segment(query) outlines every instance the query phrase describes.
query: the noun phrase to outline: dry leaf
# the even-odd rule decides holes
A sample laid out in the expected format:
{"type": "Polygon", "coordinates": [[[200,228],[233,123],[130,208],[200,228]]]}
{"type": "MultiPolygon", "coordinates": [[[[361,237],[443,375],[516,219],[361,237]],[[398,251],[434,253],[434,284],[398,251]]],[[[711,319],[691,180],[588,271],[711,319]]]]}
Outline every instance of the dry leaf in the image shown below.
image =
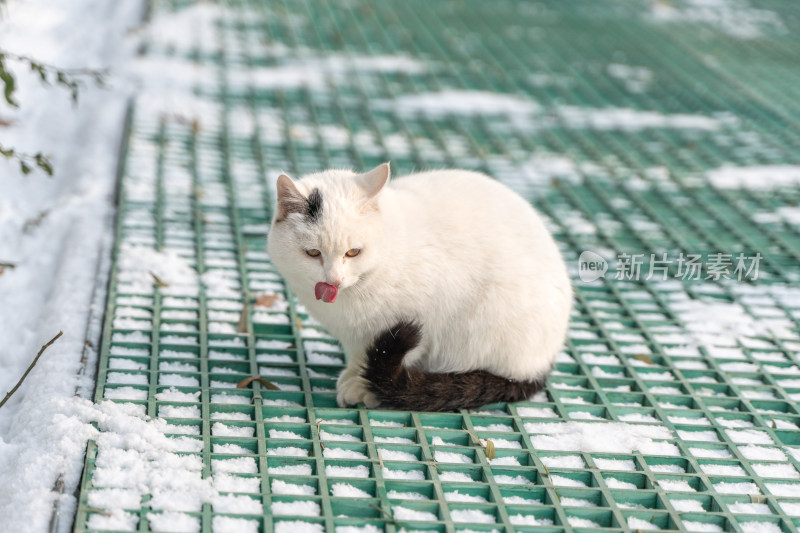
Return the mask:
{"type": "Polygon", "coordinates": [[[246,378],[239,382],[236,387],[237,389],[245,388],[250,385],[253,381],[257,381],[269,390],[279,391],[280,389],[276,385],[269,381],[259,376],[252,376],[247,378],[246,378]]]}
{"type": "Polygon", "coordinates": [[[485,441],[486,442],[485,447],[485,455],[487,459],[491,460],[495,459],[496,455],[496,451],[495,446],[493,442],[487,438],[485,441]]]}
{"type": "Polygon", "coordinates": [[[149,273],[158,287],[163,288],[169,287],[169,284],[160,279],[156,274],[151,271],[149,271],[149,273]]]}
{"type": "Polygon", "coordinates": [[[262,306],[268,308],[272,306],[272,304],[276,301],[281,297],[277,294],[260,294],[255,301],[254,306],[262,306]]]}
{"type": "Polygon", "coordinates": [[[652,359],[648,356],[644,354],[635,354],[634,357],[638,360],[644,363],[649,365],[653,365],[655,364],[652,359]]]}

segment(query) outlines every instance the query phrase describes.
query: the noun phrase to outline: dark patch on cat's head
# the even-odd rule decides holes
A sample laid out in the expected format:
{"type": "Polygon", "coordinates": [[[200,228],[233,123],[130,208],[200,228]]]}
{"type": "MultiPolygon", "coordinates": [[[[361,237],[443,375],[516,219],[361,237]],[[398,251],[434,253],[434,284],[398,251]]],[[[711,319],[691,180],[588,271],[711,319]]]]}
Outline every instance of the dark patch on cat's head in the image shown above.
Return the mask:
{"type": "Polygon", "coordinates": [[[321,193],[318,188],[314,188],[311,192],[306,202],[307,203],[305,213],[307,220],[312,223],[318,223],[321,217],[323,206],[323,201],[321,193]]]}
{"type": "Polygon", "coordinates": [[[283,174],[279,179],[277,185],[278,199],[276,223],[286,220],[290,214],[295,213],[303,216],[306,222],[313,224],[318,223],[322,217],[323,203],[322,194],[318,188],[314,188],[308,197],[303,196],[290,179],[283,174]]]}

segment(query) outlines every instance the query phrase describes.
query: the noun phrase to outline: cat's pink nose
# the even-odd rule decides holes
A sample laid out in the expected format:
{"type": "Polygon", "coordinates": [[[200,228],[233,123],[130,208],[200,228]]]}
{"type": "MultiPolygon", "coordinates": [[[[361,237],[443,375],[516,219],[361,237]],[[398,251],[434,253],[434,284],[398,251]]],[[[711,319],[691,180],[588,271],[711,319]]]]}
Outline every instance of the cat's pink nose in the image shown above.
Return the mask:
{"type": "Polygon", "coordinates": [[[322,300],[327,303],[334,303],[336,299],[338,293],[338,289],[339,281],[335,285],[322,282],[318,282],[315,287],[315,296],[317,300],[322,300]]]}

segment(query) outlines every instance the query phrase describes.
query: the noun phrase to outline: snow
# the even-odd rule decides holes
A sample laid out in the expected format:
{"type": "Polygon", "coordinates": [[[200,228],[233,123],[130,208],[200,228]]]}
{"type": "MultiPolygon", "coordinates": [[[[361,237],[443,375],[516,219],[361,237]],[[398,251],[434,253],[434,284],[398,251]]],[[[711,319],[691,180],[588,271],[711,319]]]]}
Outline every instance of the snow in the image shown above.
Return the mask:
{"type": "Polygon", "coordinates": [[[682,492],[696,492],[696,490],[690,485],[688,481],[684,480],[665,479],[657,480],[658,485],[662,487],[665,491],[682,492]]]}
{"type": "Polygon", "coordinates": [[[305,457],[309,457],[309,451],[305,449],[297,447],[291,446],[285,446],[281,447],[273,448],[267,450],[267,456],[284,456],[305,457]]]}
{"type": "Polygon", "coordinates": [[[716,187],[724,189],[744,188],[749,189],[762,189],[769,190],[777,188],[797,186],[800,182],[800,166],[787,165],[739,166],[733,166],[727,165],[707,172],[706,176],[710,183],[716,187]]]}
{"type": "MultiPolygon", "coordinates": [[[[495,448],[500,449],[521,449],[522,446],[520,442],[516,441],[509,440],[501,438],[492,437],[488,439],[494,444],[495,448]]],[[[487,439],[481,439],[480,441],[482,445],[487,446],[487,439]]]]}
{"type": "Polygon", "coordinates": [[[343,433],[334,433],[326,431],[327,430],[320,429],[319,434],[321,440],[335,441],[354,442],[360,442],[360,439],[354,435],[343,433]]]}
{"type": "Polygon", "coordinates": [[[524,427],[531,436],[531,441],[536,449],[597,453],[620,453],[629,454],[636,450],[647,454],[679,455],[678,449],[672,444],[655,440],[673,438],[670,430],[662,426],[619,423],[566,422],[558,423],[543,423],[525,422],[524,427]]]}
{"type": "Polygon", "coordinates": [[[441,450],[437,449],[434,453],[434,460],[438,462],[449,463],[453,463],[472,464],[473,460],[469,457],[463,454],[452,452],[448,452],[441,450]]]}
{"type": "Polygon", "coordinates": [[[597,528],[601,527],[599,524],[589,519],[581,518],[580,517],[568,516],[567,519],[569,524],[574,527],[580,527],[597,528]]]}
{"type": "Polygon", "coordinates": [[[155,532],[174,533],[198,533],[200,530],[200,519],[181,513],[174,512],[154,513],[150,512],[146,516],[149,522],[151,530],[155,532]]]}
{"type": "Polygon", "coordinates": [[[771,464],[752,464],[753,468],[758,475],[765,478],[800,479],[800,474],[791,464],[783,463],[771,464]]]}
{"type": "MultiPolygon", "coordinates": [[[[470,476],[462,472],[450,471],[440,471],[439,474],[439,478],[444,481],[455,482],[473,483],[474,481],[470,476]]],[[[497,479],[501,476],[499,476],[495,476],[495,480],[499,483],[503,482],[497,479]]],[[[425,478],[421,475],[417,479],[423,479],[425,478]]],[[[508,476],[502,476],[505,477],[510,477],[508,476]]]]}
{"type": "Polygon", "coordinates": [[[688,499],[684,500],[680,499],[673,499],[669,501],[677,511],[684,512],[705,512],[701,502],[696,500],[688,499]]]}
{"type": "Polygon", "coordinates": [[[517,457],[511,456],[506,456],[504,457],[496,457],[493,459],[488,459],[489,464],[493,466],[522,466],[517,457]]]}
{"type": "Polygon", "coordinates": [[[634,517],[627,517],[627,523],[630,528],[634,530],[642,531],[651,530],[660,530],[659,527],[645,520],[634,517]]]}
{"type": "MultiPolygon", "coordinates": [[[[606,477],[605,480],[606,484],[609,488],[631,490],[637,490],[638,488],[636,484],[622,480],[617,479],[612,477],[606,477]]],[[[583,484],[580,485],[583,486],[583,484]]]]}
{"type": "Polygon", "coordinates": [[[654,464],[649,466],[650,470],[654,472],[663,473],[685,473],[685,469],[679,465],[671,464],[654,464]]]}
{"type": "Polygon", "coordinates": [[[334,483],[331,487],[331,492],[333,496],[338,497],[361,498],[369,498],[373,496],[365,491],[347,483],[334,483]]]}
{"type": "Polygon", "coordinates": [[[447,502],[465,502],[482,503],[486,503],[487,501],[485,497],[478,495],[473,495],[465,493],[461,493],[457,490],[453,491],[443,493],[447,502]]]}
{"type": "Polygon", "coordinates": [[[394,518],[397,520],[433,521],[434,522],[438,520],[438,517],[433,513],[426,511],[420,511],[397,505],[393,505],[392,509],[394,518]]]}
{"type": "Polygon", "coordinates": [[[412,439],[404,437],[392,437],[374,436],[374,441],[377,443],[403,444],[414,444],[414,441],[412,439]]]}
{"type": "Polygon", "coordinates": [[[760,491],[754,483],[746,482],[720,482],[718,483],[714,483],[714,487],[716,491],[722,494],[760,494],[760,491]]]}
{"type": "Polygon", "coordinates": [[[272,479],[271,484],[271,490],[273,494],[286,495],[315,495],[317,491],[315,487],[308,485],[304,485],[289,483],[279,479],[272,479]]]}
{"type": "Polygon", "coordinates": [[[691,0],[681,4],[661,3],[655,3],[649,4],[649,17],[654,21],[661,24],[680,23],[691,23],[697,26],[704,25],[725,33],[734,38],[742,40],[756,39],[771,33],[782,33],[787,30],[778,13],[761,8],[753,7],[751,2],[740,0],[691,0]]]}
{"type": "Polygon", "coordinates": [[[115,399],[118,400],[130,400],[137,401],[146,400],[148,395],[147,390],[124,386],[124,387],[111,388],[107,387],[104,392],[104,398],[111,400],[115,399]]]}
{"type": "Polygon", "coordinates": [[[254,474],[258,472],[258,470],[255,459],[250,457],[237,457],[239,458],[221,459],[212,459],[211,464],[212,472],[217,473],[247,473],[254,474]]]}
{"type": "Polygon", "coordinates": [[[262,514],[262,508],[260,499],[255,499],[247,496],[226,495],[217,497],[212,500],[212,507],[214,512],[236,514],[262,514]]]}
{"type": "Polygon", "coordinates": [[[782,533],[783,529],[778,524],[771,522],[747,521],[749,522],[740,521],[739,524],[744,533],[782,533]]]}
{"type": "Polygon", "coordinates": [[[272,466],[268,467],[268,473],[274,475],[308,476],[312,475],[312,467],[307,464],[298,464],[294,465],[272,466]]]}
{"type": "Polygon", "coordinates": [[[239,395],[229,395],[224,393],[220,394],[211,394],[211,403],[229,404],[248,405],[250,404],[250,400],[248,397],[239,395]]]}
{"type": "Polygon", "coordinates": [[[550,468],[561,468],[582,469],[586,466],[584,461],[580,456],[570,455],[565,456],[540,456],[540,459],[544,465],[550,468]]]}
{"type": "Polygon", "coordinates": [[[702,448],[691,448],[690,446],[689,450],[695,457],[700,458],[723,458],[723,459],[732,457],[731,453],[726,449],[702,448]]]}
{"type": "Polygon", "coordinates": [[[216,422],[211,426],[212,435],[220,437],[253,437],[255,434],[255,428],[250,426],[237,426],[227,425],[220,422],[216,422]]]}
{"type": "Polygon", "coordinates": [[[118,509],[106,516],[99,514],[92,514],[87,522],[87,527],[92,529],[109,530],[136,531],[135,530],[140,518],[135,514],[125,512],[118,509]]]}
{"type": "Polygon", "coordinates": [[[255,453],[248,449],[238,445],[234,444],[219,444],[213,443],[212,448],[213,452],[217,454],[225,454],[246,455],[255,453]]]}
{"type": "Polygon", "coordinates": [[[428,500],[429,498],[424,495],[420,493],[412,492],[406,492],[394,490],[390,490],[387,494],[389,498],[393,499],[416,500],[422,501],[423,500],[428,500]]]}
{"type": "Polygon", "coordinates": [[[355,450],[351,450],[339,448],[326,447],[323,451],[323,455],[325,458],[338,459],[356,459],[367,460],[368,456],[361,452],[355,450]]]}
{"type": "Polygon", "coordinates": [[[120,489],[111,488],[107,489],[100,489],[89,492],[88,500],[89,506],[97,508],[110,508],[117,507],[120,509],[139,509],[141,502],[141,493],[134,489],[120,489]]]}
{"type": "Polygon", "coordinates": [[[393,109],[402,114],[407,115],[423,114],[427,116],[443,116],[451,114],[468,115],[496,115],[501,114],[514,115],[521,114],[526,115],[536,112],[539,108],[538,104],[522,97],[513,95],[505,95],[491,92],[458,90],[444,90],[444,91],[400,96],[389,102],[377,102],[375,107],[384,107],[393,109]]]}
{"type": "Polygon", "coordinates": [[[259,529],[259,523],[257,520],[253,520],[220,516],[214,516],[212,523],[212,529],[213,533],[258,533],[259,529]]]}
{"type": "Polygon", "coordinates": [[[301,521],[276,521],[275,526],[275,533],[324,533],[323,525],[319,524],[301,521]]]}
{"type": "Polygon", "coordinates": [[[800,503],[784,502],[780,502],[779,504],[784,511],[790,516],[796,517],[800,515],[800,503]]]}
{"type": "Polygon", "coordinates": [[[532,515],[527,515],[517,514],[515,515],[509,515],[509,519],[511,523],[515,525],[536,526],[542,526],[553,525],[553,520],[544,518],[538,519],[532,515]]]}
{"type": "Polygon", "coordinates": [[[652,128],[673,128],[680,129],[715,130],[720,128],[726,121],[716,118],[699,115],[681,114],[664,114],[654,111],[646,111],[629,108],[615,108],[593,109],[570,106],[562,106],[556,109],[559,116],[567,126],[575,128],[588,128],[600,130],[616,130],[637,131],[652,128]]]}
{"type": "Polygon", "coordinates": [[[400,450],[391,450],[383,448],[378,448],[377,450],[380,456],[383,460],[392,461],[416,461],[418,460],[416,455],[400,450]]]}
{"type": "Polygon", "coordinates": [[[336,526],[334,531],[337,533],[383,533],[384,530],[372,524],[367,524],[363,526],[336,526]]]}
{"type": "Polygon", "coordinates": [[[631,471],[636,470],[636,466],[632,459],[612,459],[595,457],[597,458],[593,458],[595,464],[598,468],[608,470],[626,470],[631,471]]]}
{"type": "Polygon", "coordinates": [[[765,483],[765,485],[771,494],[778,496],[797,498],[800,497],[800,484],[793,484],[789,483],[785,484],[781,483],[765,483]]]}
{"type": "Polygon", "coordinates": [[[728,509],[733,513],[740,514],[772,514],[772,512],[767,504],[759,503],[728,503],[728,509]]]}
{"type": "Polygon", "coordinates": [[[682,520],[683,525],[687,531],[689,531],[693,533],[698,532],[723,533],[723,529],[719,525],[711,523],[700,522],[688,520],[682,520]]]}
{"type": "Polygon", "coordinates": [[[496,518],[492,515],[483,511],[475,509],[454,509],[449,512],[454,523],[462,522],[483,523],[487,524],[496,523],[496,518]]]}
{"type": "Polygon", "coordinates": [[[701,464],[700,466],[704,473],[711,475],[722,476],[744,476],[748,474],[738,465],[707,464],[701,464]]]}
{"type": "Polygon", "coordinates": [[[256,493],[260,491],[260,479],[253,477],[248,477],[238,476],[222,473],[213,475],[213,485],[216,490],[223,492],[231,492],[256,493]]]}
{"type": "Polygon", "coordinates": [[[328,465],[325,468],[327,476],[332,477],[361,478],[369,478],[369,469],[363,465],[359,465],[351,467],[328,465]]]}
{"type": "MultiPolygon", "coordinates": [[[[184,496],[174,505],[190,507],[192,501],[208,501],[216,495],[209,479],[202,479],[200,472],[202,465],[199,455],[179,455],[175,453],[185,448],[183,440],[166,437],[171,427],[161,419],[148,420],[135,412],[130,404],[117,404],[110,402],[94,405],[86,401],[75,398],[58,400],[54,405],[60,413],[69,413],[58,418],[54,426],[46,429],[58,431],[62,438],[62,446],[73,446],[81,452],[90,436],[97,444],[96,468],[93,475],[93,484],[98,489],[91,498],[93,503],[122,521],[121,509],[129,508],[146,494],[153,495],[152,506],[155,510],[159,494],[180,492],[184,496]],[[62,435],[70,435],[67,440],[62,435]]],[[[53,455],[46,455],[41,461],[51,460],[53,455]]]]}
{"type": "Polygon", "coordinates": [[[299,500],[297,501],[274,501],[271,505],[271,509],[274,515],[279,516],[291,515],[294,516],[320,516],[320,505],[314,501],[304,500],[299,500]]]}
{"type": "Polygon", "coordinates": [[[535,500],[514,495],[512,496],[508,496],[503,498],[504,503],[514,505],[541,505],[543,501],[539,500],[535,500]]]}
{"type": "Polygon", "coordinates": [[[288,430],[284,430],[270,429],[268,432],[269,438],[276,439],[295,439],[306,440],[304,437],[288,430]]]}
{"type": "Polygon", "coordinates": [[[754,444],[774,444],[773,440],[769,436],[766,432],[754,430],[736,430],[728,429],[726,432],[733,442],[737,443],[754,444]]]}
{"type": "Polygon", "coordinates": [[[322,353],[316,352],[310,351],[312,352],[306,352],[306,359],[308,363],[322,365],[342,365],[343,361],[339,358],[334,356],[330,356],[322,353]]]}

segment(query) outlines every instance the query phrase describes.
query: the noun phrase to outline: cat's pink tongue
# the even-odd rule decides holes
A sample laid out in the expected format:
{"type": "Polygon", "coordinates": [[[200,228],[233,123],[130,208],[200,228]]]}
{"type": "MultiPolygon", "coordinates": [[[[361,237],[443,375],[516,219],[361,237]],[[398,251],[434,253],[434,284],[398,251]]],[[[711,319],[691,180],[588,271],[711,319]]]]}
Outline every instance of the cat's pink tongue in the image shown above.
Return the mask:
{"type": "Polygon", "coordinates": [[[322,282],[318,282],[315,287],[315,295],[317,300],[322,300],[328,303],[334,303],[338,294],[338,290],[336,286],[322,282]]]}

